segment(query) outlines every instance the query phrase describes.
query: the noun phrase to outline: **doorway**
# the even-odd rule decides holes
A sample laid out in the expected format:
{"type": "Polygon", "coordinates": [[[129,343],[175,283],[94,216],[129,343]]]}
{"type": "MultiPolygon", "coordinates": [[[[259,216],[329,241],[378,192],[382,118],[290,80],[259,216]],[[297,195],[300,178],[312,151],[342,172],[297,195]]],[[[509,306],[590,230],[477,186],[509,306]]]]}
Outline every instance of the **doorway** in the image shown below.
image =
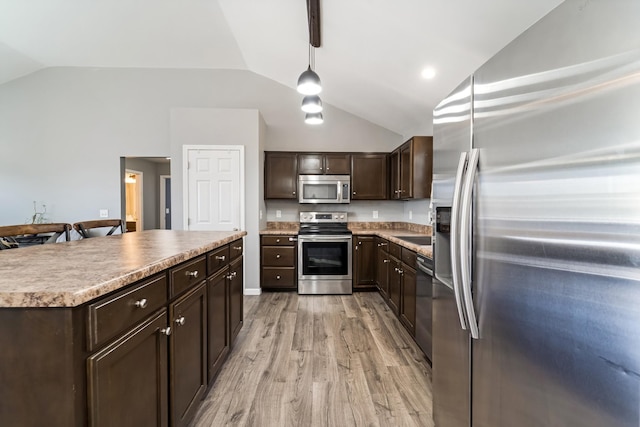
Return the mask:
{"type": "Polygon", "coordinates": [[[170,162],[169,157],[121,157],[121,218],[126,219],[130,232],[134,228],[138,231],[156,229],[171,229],[172,224],[170,218],[172,211],[171,207],[170,162]],[[134,214],[128,209],[127,190],[131,188],[131,184],[126,183],[128,175],[133,172],[137,172],[145,176],[141,184],[141,198],[137,200],[140,204],[139,218],[135,218],[134,214]],[[161,188],[164,183],[167,187],[161,188]],[[167,217],[166,209],[169,209],[167,217]]]}
{"type": "Polygon", "coordinates": [[[160,175],[160,210],[159,214],[160,222],[160,229],[171,229],[171,179],[170,175],[160,175]]]}
{"type": "Polygon", "coordinates": [[[143,172],[127,169],[125,172],[125,215],[127,232],[143,230],[143,176],[143,172]]]}

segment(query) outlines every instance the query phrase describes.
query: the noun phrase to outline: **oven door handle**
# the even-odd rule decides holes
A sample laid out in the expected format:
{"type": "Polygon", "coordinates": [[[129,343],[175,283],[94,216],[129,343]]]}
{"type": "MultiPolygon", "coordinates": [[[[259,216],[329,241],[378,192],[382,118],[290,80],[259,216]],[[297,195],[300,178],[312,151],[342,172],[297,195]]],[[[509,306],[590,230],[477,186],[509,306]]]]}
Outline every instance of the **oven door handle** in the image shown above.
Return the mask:
{"type": "Polygon", "coordinates": [[[298,236],[298,243],[311,242],[325,242],[329,241],[334,242],[340,242],[344,241],[347,242],[353,240],[351,235],[344,236],[340,236],[332,235],[334,236],[324,235],[320,235],[312,236],[306,235],[304,236],[298,236]]]}

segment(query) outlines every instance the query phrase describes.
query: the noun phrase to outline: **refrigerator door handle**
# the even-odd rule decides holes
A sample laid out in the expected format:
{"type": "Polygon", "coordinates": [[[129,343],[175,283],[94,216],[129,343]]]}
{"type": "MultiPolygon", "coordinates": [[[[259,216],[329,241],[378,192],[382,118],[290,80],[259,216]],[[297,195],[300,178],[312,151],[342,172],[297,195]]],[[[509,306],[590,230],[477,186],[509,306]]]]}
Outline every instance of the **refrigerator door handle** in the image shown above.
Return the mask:
{"type": "Polygon", "coordinates": [[[463,298],[465,305],[466,315],[472,339],[479,339],[479,332],[477,320],[474,307],[471,286],[471,253],[470,246],[471,240],[472,202],[473,188],[478,168],[479,154],[479,149],[472,149],[469,158],[465,180],[462,191],[462,196],[460,216],[460,252],[461,256],[460,265],[462,281],[462,286],[463,298]]]}
{"type": "Polygon", "coordinates": [[[460,244],[459,246],[460,234],[459,224],[461,203],[460,201],[464,175],[468,157],[467,152],[463,152],[460,156],[455,181],[450,223],[451,227],[450,232],[451,239],[450,246],[450,253],[452,274],[452,278],[454,293],[460,323],[463,330],[467,330],[468,326],[463,301],[461,274],[459,259],[460,259],[460,244]]]}

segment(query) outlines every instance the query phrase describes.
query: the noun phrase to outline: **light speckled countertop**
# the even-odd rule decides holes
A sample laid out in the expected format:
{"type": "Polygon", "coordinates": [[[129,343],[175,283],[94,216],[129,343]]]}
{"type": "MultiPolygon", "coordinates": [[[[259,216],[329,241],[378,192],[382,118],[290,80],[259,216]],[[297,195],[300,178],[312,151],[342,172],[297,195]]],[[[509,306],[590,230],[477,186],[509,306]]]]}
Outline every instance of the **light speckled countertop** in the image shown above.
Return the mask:
{"type": "Polygon", "coordinates": [[[0,251],[0,307],[70,307],[77,306],[211,250],[245,236],[247,232],[204,232],[169,230],[151,230],[106,237],[96,237],[82,240],[0,251]]]}
{"type": "MultiPolygon", "coordinates": [[[[423,225],[405,223],[371,222],[359,222],[357,223],[349,223],[349,229],[356,235],[374,235],[383,238],[407,248],[427,257],[433,258],[432,245],[417,245],[397,238],[397,236],[431,236],[431,227],[423,225]]],[[[296,235],[299,230],[298,222],[269,222],[267,228],[260,231],[260,235],[296,235]]]]}

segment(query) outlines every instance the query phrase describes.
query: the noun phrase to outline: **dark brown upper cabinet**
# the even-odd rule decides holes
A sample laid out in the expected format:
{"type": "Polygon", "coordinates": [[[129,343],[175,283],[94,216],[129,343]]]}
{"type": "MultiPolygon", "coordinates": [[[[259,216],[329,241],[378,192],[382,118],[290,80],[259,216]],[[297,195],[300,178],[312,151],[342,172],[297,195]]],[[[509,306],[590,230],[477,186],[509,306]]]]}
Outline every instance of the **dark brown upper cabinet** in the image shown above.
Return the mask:
{"type": "Polygon", "coordinates": [[[398,148],[392,152],[389,158],[390,182],[390,198],[400,200],[429,198],[431,189],[433,162],[433,140],[431,136],[415,136],[408,140],[398,148]]]}
{"type": "Polygon", "coordinates": [[[375,153],[367,154],[363,153],[351,154],[352,200],[381,200],[388,199],[388,194],[387,185],[388,181],[387,176],[387,153],[375,153]]]}
{"type": "Polygon", "coordinates": [[[322,174],[343,175],[347,175],[351,173],[351,155],[346,153],[333,153],[329,154],[325,153],[298,153],[298,173],[302,175],[307,174],[322,174]]]}
{"type": "Polygon", "coordinates": [[[297,167],[298,163],[297,158],[297,153],[293,152],[265,152],[265,199],[297,199],[297,167]]]}

